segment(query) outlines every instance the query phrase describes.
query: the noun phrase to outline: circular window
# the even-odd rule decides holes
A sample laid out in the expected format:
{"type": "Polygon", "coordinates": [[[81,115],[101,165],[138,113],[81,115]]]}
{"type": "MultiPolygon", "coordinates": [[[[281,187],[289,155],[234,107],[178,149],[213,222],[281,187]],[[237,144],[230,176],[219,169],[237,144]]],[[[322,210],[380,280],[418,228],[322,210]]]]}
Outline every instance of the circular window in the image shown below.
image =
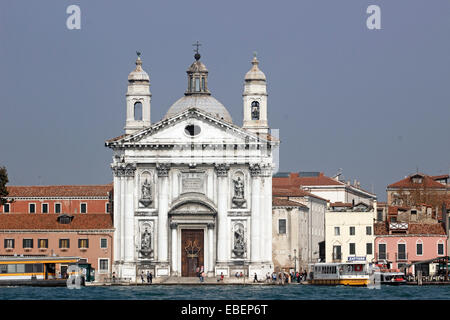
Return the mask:
{"type": "Polygon", "coordinates": [[[197,125],[189,125],[185,127],[185,133],[190,136],[194,136],[198,135],[201,131],[201,128],[197,125]]]}

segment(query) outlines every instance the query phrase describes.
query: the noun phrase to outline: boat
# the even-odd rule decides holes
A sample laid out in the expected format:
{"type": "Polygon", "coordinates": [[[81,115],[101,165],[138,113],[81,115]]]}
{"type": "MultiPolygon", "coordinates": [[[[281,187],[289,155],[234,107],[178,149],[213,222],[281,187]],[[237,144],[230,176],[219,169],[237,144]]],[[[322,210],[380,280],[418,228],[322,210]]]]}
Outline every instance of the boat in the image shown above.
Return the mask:
{"type": "Polygon", "coordinates": [[[381,284],[386,285],[402,285],[407,283],[407,281],[404,273],[399,271],[400,270],[382,270],[375,272],[375,277],[379,276],[379,280],[381,284]]]}
{"type": "Polygon", "coordinates": [[[86,280],[87,276],[91,274],[92,272],[90,265],[85,263],[78,257],[60,257],[30,256],[26,257],[18,256],[5,256],[0,258],[0,285],[11,284],[35,284],[39,283],[51,285],[63,285],[68,281],[63,277],[57,275],[56,266],[63,264],[67,266],[73,265],[78,267],[79,272],[68,272],[67,276],[73,275],[75,276],[80,275],[82,283],[86,280]]]}
{"type": "Polygon", "coordinates": [[[348,261],[350,262],[338,263],[317,263],[309,265],[309,274],[308,283],[315,285],[335,285],[358,286],[367,286],[370,281],[370,267],[367,262],[355,261],[348,261]]]}

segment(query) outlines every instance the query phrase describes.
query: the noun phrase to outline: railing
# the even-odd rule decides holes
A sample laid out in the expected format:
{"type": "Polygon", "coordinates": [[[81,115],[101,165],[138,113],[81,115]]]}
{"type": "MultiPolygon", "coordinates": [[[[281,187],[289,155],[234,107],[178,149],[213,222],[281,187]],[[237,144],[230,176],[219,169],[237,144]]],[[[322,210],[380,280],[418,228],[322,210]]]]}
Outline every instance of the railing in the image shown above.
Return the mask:
{"type": "Polygon", "coordinates": [[[378,252],[377,255],[377,259],[380,260],[388,260],[389,258],[389,254],[385,252],[378,252]]]}
{"type": "Polygon", "coordinates": [[[408,254],[404,252],[399,252],[395,254],[396,261],[407,261],[408,259],[408,254]]]}
{"type": "Polygon", "coordinates": [[[334,253],[332,256],[332,262],[342,262],[342,254],[338,253],[339,254],[334,253]]]}

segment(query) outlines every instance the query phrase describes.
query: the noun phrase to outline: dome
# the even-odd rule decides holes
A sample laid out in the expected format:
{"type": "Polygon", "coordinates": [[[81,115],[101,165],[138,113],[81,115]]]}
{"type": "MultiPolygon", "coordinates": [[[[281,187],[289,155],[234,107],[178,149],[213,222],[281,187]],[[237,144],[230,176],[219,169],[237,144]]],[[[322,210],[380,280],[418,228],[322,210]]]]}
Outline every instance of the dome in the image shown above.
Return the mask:
{"type": "Polygon", "coordinates": [[[255,80],[266,81],[266,77],[264,73],[260,70],[258,66],[259,62],[255,55],[252,61],[253,67],[246,73],[245,77],[245,81],[250,81],[255,80]]]}
{"type": "Polygon", "coordinates": [[[188,95],[181,98],[174,103],[169,109],[164,118],[164,119],[172,117],[190,108],[194,107],[202,110],[208,113],[214,117],[220,119],[230,122],[232,122],[232,118],[222,103],[210,95],[188,95]]]}
{"type": "Polygon", "coordinates": [[[136,69],[129,74],[128,77],[128,81],[149,81],[149,76],[142,68],[142,62],[139,55],[136,61],[136,69]]]}

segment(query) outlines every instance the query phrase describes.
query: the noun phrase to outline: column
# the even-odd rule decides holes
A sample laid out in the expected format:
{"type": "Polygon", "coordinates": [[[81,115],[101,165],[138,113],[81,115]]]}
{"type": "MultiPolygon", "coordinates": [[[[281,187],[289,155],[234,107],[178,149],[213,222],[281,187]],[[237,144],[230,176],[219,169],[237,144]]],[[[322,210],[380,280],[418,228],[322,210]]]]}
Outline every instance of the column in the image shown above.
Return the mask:
{"type": "Polygon", "coordinates": [[[177,275],[178,274],[177,263],[178,263],[177,258],[178,251],[177,246],[178,243],[177,238],[177,228],[178,224],[176,222],[172,222],[170,225],[171,231],[171,268],[173,275],[177,275]]]}
{"type": "Polygon", "coordinates": [[[218,226],[217,245],[217,262],[222,263],[226,261],[228,256],[227,245],[227,211],[228,205],[227,201],[228,197],[228,177],[229,165],[225,164],[216,164],[215,168],[218,179],[218,198],[217,205],[218,209],[217,222],[218,226]]]}
{"type": "Polygon", "coordinates": [[[264,244],[262,248],[264,252],[262,257],[263,261],[268,262],[272,265],[272,170],[271,165],[267,165],[264,169],[263,179],[264,183],[263,189],[264,199],[264,221],[262,222],[264,239],[264,244]]]}
{"type": "Polygon", "coordinates": [[[208,267],[207,272],[210,272],[214,274],[214,223],[209,223],[207,224],[208,234],[208,257],[207,261],[208,263],[208,267]]]}
{"type": "Polygon", "coordinates": [[[124,175],[124,182],[125,190],[123,190],[122,194],[125,194],[125,212],[124,210],[125,221],[124,230],[125,228],[124,247],[124,256],[125,262],[132,262],[136,259],[134,259],[135,248],[134,244],[135,240],[134,229],[134,196],[133,198],[134,190],[134,178],[135,174],[136,166],[135,164],[127,164],[125,168],[124,175]]]}
{"type": "Polygon", "coordinates": [[[120,244],[120,253],[121,251],[120,259],[123,264],[124,258],[125,246],[125,240],[126,236],[125,219],[126,214],[125,207],[125,197],[126,191],[125,184],[124,169],[120,169],[122,170],[122,175],[120,178],[121,193],[120,194],[120,223],[121,227],[120,244]]]}
{"type": "Polygon", "coordinates": [[[112,169],[114,173],[114,207],[113,211],[115,232],[114,233],[114,263],[121,261],[121,238],[122,232],[121,217],[122,213],[121,208],[121,175],[122,171],[117,167],[119,166],[113,164],[112,169]]]}
{"type": "Polygon", "coordinates": [[[158,164],[156,168],[157,168],[159,192],[158,211],[158,262],[168,263],[168,196],[169,198],[168,189],[168,175],[170,168],[170,164],[158,164]]]}
{"type": "Polygon", "coordinates": [[[260,200],[260,196],[261,177],[260,179],[261,169],[258,163],[254,165],[250,165],[250,173],[252,178],[251,203],[251,251],[250,255],[251,259],[251,262],[259,262],[261,259],[261,241],[260,218],[261,212],[260,200]]]}

